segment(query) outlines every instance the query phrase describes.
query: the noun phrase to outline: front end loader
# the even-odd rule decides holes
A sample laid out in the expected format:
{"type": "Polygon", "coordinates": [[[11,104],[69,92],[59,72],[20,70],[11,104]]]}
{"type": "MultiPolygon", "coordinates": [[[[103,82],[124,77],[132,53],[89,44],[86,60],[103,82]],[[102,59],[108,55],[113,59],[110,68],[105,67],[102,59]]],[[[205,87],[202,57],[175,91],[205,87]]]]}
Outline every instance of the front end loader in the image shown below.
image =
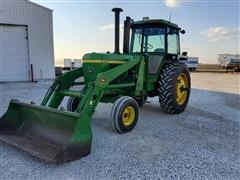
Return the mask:
{"type": "Polygon", "coordinates": [[[114,53],[93,53],[85,54],[82,59],[83,63],[83,67],[67,72],[56,79],[49,89],[40,105],[24,103],[17,100],[11,100],[7,111],[0,119],[0,139],[8,144],[12,145],[48,162],[55,163],[63,162],[77,159],[86,156],[90,153],[92,140],[91,118],[99,102],[106,103],[114,103],[111,112],[110,117],[114,130],[119,133],[125,133],[131,131],[135,126],[137,122],[139,113],[139,107],[145,103],[148,97],[159,97],[160,105],[165,112],[173,114],[177,114],[183,112],[187,105],[190,93],[191,84],[189,72],[183,62],[187,59],[186,52],[180,53],[179,34],[185,32],[175,24],[161,19],[153,20],[146,19],[134,22],[129,16],[124,22],[124,30],[123,53],[119,52],[119,23],[121,8],[114,8],[115,16],[115,49],[114,53]],[[63,98],[67,96],[69,99],[67,105],[67,111],[60,108],[63,98]],[[72,90],[73,86],[82,86],[82,91],[72,90]],[[130,39],[130,31],[132,35],[130,39]]]}

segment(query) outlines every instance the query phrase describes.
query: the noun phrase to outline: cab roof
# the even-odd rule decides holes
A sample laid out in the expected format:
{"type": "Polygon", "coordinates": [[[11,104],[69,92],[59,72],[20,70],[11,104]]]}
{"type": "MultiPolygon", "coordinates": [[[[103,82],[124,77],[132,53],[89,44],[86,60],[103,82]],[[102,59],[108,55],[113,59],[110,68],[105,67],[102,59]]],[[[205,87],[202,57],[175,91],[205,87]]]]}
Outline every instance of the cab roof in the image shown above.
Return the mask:
{"type": "Polygon", "coordinates": [[[151,19],[147,20],[137,21],[133,22],[132,26],[143,25],[149,25],[156,24],[160,24],[171,27],[175,28],[180,30],[181,29],[178,25],[171,22],[167,21],[163,19],[151,19]]]}

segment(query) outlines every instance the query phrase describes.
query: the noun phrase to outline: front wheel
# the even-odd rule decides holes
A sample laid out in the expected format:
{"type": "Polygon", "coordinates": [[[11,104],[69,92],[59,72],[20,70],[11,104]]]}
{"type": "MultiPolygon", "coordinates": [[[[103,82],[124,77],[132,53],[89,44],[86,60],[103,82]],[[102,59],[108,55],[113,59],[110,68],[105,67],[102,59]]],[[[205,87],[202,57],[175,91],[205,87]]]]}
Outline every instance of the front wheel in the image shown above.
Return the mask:
{"type": "Polygon", "coordinates": [[[160,105],[163,110],[168,113],[175,114],[182,113],[185,109],[188,103],[189,97],[190,96],[191,84],[190,74],[185,64],[172,64],[165,66],[165,67],[162,72],[159,79],[159,99],[160,105]]]}
{"type": "Polygon", "coordinates": [[[137,102],[132,98],[128,96],[123,96],[116,100],[113,105],[110,116],[110,120],[112,121],[113,128],[119,133],[125,133],[131,131],[135,126],[137,122],[139,113],[139,108],[137,102]]]}
{"type": "Polygon", "coordinates": [[[74,112],[77,108],[80,102],[80,99],[76,97],[71,97],[68,99],[67,106],[67,110],[71,112],[74,112]]]}

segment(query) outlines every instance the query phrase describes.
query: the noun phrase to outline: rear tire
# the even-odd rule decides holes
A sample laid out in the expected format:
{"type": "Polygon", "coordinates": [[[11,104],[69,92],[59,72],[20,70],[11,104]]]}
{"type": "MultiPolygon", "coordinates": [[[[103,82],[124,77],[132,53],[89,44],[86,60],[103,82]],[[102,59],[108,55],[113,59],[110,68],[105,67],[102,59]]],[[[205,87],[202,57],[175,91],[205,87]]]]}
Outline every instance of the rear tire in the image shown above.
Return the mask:
{"type": "Polygon", "coordinates": [[[190,73],[185,64],[170,64],[165,67],[160,75],[159,82],[159,89],[158,87],[159,95],[159,99],[160,105],[163,110],[164,111],[171,114],[178,114],[183,112],[187,106],[190,94],[191,84],[190,73]]]}
{"type": "Polygon", "coordinates": [[[80,99],[76,97],[70,97],[67,103],[67,109],[68,111],[73,112],[76,110],[78,105],[79,105],[80,101],[80,99]]]}
{"type": "Polygon", "coordinates": [[[139,114],[139,107],[136,101],[132,98],[128,96],[124,96],[119,98],[114,102],[110,116],[110,120],[112,121],[112,125],[116,132],[121,133],[126,133],[132,130],[135,126],[137,122],[139,114]]]}

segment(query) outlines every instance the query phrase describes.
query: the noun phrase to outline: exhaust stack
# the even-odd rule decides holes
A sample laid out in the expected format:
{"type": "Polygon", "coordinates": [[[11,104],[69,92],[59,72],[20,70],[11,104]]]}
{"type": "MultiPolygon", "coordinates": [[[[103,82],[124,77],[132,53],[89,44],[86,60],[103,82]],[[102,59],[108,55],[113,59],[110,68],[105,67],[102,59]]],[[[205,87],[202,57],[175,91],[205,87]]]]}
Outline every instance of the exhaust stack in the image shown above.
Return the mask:
{"type": "Polygon", "coordinates": [[[124,11],[120,8],[113,8],[112,10],[115,14],[115,48],[114,52],[119,54],[120,53],[119,48],[119,41],[120,37],[119,39],[120,33],[119,35],[120,27],[120,12],[124,11]]]}

